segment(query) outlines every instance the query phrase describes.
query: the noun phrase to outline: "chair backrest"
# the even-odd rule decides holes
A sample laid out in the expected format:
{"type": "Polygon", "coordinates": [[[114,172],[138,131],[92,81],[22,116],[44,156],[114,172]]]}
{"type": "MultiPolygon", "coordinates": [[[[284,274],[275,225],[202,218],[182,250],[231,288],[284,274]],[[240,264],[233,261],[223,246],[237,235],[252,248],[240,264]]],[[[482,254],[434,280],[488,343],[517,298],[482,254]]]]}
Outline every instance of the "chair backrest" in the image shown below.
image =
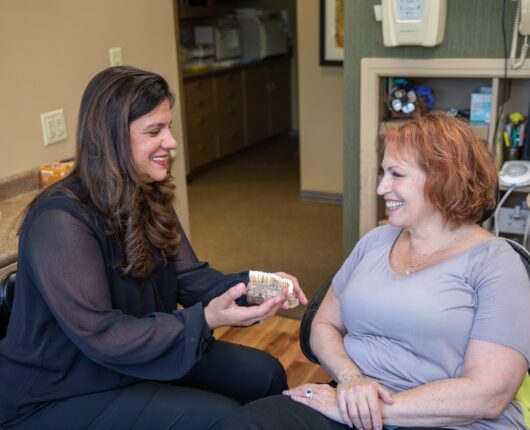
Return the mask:
{"type": "MultiPolygon", "coordinates": [[[[318,359],[313,352],[310,345],[310,338],[312,323],[320,305],[330,286],[332,281],[333,275],[325,281],[313,297],[312,297],[304,314],[301,323],[299,337],[301,349],[305,356],[312,362],[319,364],[318,359]]],[[[521,259],[530,279],[530,254],[521,244],[509,239],[505,239],[512,248],[517,252],[521,259]]]]}
{"type": "Polygon", "coordinates": [[[0,279],[0,340],[5,336],[13,303],[15,286],[16,280],[16,270],[6,275],[4,279],[0,279]]]}

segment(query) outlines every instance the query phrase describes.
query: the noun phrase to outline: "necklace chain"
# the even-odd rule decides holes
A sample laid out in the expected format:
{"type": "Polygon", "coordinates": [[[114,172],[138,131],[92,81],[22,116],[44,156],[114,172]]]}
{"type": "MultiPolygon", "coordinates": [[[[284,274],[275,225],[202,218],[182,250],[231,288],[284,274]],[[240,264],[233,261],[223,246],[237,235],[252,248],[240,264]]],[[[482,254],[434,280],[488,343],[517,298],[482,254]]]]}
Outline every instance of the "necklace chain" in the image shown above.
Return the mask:
{"type": "Polygon", "coordinates": [[[417,271],[419,267],[420,267],[430,260],[428,259],[439,252],[445,251],[448,246],[440,247],[430,252],[418,255],[420,257],[413,262],[412,254],[413,256],[412,248],[412,244],[409,238],[409,259],[408,263],[405,268],[405,274],[408,275],[417,271]]]}

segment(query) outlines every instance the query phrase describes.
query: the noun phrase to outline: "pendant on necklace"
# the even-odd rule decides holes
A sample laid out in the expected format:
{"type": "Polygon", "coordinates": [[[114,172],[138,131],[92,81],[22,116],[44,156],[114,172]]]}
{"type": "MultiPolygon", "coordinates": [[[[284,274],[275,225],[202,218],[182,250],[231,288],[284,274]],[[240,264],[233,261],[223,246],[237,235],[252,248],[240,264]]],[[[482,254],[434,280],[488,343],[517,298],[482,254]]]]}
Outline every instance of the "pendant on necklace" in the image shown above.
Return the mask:
{"type": "Polygon", "coordinates": [[[411,275],[409,274],[413,273],[413,269],[412,267],[408,267],[405,272],[405,275],[411,275]]]}

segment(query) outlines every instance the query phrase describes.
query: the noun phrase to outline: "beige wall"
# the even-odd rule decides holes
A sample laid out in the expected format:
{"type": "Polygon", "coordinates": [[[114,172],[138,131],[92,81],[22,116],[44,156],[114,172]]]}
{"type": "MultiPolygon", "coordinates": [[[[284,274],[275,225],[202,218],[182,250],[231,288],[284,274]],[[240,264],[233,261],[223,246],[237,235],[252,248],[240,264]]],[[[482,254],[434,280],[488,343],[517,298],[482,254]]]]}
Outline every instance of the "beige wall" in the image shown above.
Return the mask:
{"type": "MultiPolygon", "coordinates": [[[[0,5],[0,131],[0,179],[44,164],[72,156],[74,152],[76,122],[81,94],[89,80],[94,74],[109,65],[109,47],[122,47],[124,63],[160,73],[167,78],[175,92],[179,94],[173,7],[173,0],[89,0],[1,0],[0,5]],[[43,143],[40,121],[40,113],[64,108],[68,140],[45,147],[43,143]]],[[[180,145],[176,162],[173,168],[177,184],[177,211],[185,228],[189,230],[189,222],[183,153],[180,145]]],[[[179,101],[174,108],[174,129],[177,140],[182,141],[179,101]]]]}
{"type": "Polygon", "coordinates": [[[298,62],[300,146],[301,191],[315,191],[325,193],[342,193],[343,187],[343,88],[342,67],[320,67],[319,62],[319,0],[297,0],[298,54],[298,62]]]}

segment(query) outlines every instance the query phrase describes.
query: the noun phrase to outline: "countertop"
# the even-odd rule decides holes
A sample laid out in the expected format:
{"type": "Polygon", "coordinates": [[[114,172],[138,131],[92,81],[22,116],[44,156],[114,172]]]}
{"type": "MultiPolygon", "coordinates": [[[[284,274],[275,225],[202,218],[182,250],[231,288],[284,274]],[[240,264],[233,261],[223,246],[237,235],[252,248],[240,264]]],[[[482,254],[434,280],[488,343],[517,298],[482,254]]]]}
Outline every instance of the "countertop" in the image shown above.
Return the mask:
{"type": "Polygon", "coordinates": [[[9,177],[0,181],[0,269],[12,264],[17,261],[18,249],[18,237],[17,233],[21,214],[27,205],[39,192],[38,183],[38,169],[33,170],[9,177]]]}
{"type": "Polygon", "coordinates": [[[196,71],[183,69],[182,76],[184,80],[190,80],[196,78],[218,74],[229,71],[255,66],[269,62],[288,59],[292,57],[288,54],[265,58],[261,60],[256,60],[241,62],[227,60],[215,66],[210,66],[205,69],[197,70],[196,71]],[[223,65],[224,63],[228,65],[223,65]]]}

